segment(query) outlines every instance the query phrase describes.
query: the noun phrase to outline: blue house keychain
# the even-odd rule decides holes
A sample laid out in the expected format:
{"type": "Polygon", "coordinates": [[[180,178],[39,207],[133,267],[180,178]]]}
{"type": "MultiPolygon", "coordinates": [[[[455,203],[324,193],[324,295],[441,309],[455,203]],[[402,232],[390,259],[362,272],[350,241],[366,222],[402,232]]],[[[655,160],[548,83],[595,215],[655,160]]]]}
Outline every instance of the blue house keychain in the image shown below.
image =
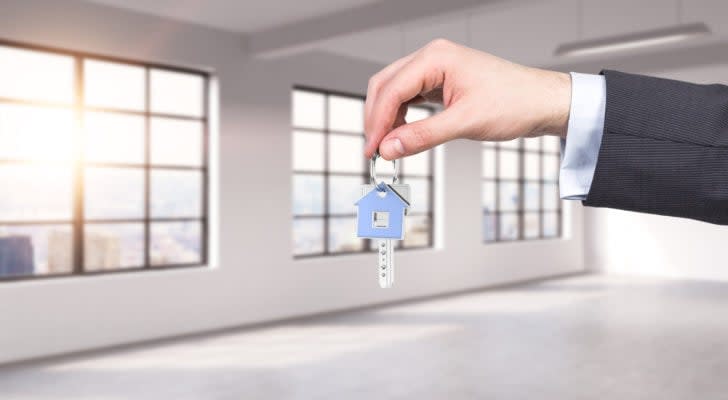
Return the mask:
{"type": "Polygon", "coordinates": [[[406,213],[410,205],[409,200],[409,185],[398,184],[399,160],[394,161],[394,174],[391,185],[384,182],[377,182],[376,171],[376,159],[380,156],[377,152],[370,161],[370,171],[371,185],[365,185],[363,191],[364,195],[355,204],[357,208],[357,236],[361,238],[378,239],[377,251],[379,283],[382,288],[387,288],[392,286],[394,279],[394,249],[393,240],[404,240],[404,222],[406,213]]]}

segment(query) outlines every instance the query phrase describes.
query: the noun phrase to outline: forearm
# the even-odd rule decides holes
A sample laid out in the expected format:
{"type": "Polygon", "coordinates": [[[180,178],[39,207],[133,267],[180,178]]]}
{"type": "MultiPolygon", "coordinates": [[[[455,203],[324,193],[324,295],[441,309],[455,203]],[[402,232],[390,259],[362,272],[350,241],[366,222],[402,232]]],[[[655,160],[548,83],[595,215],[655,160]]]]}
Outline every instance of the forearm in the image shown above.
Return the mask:
{"type": "Polygon", "coordinates": [[[721,85],[701,85],[605,70],[607,97],[603,135],[592,183],[584,204],[597,207],[608,207],[655,214],[690,218],[720,224],[728,224],[728,87],[721,85]]]}

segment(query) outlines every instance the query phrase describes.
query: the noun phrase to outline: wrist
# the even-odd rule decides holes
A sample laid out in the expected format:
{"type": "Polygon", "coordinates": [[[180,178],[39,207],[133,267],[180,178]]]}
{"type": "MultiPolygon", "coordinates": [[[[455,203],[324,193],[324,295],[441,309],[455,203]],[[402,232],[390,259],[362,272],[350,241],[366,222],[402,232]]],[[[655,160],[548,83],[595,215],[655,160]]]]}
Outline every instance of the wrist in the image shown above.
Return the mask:
{"type": "Polygon", "coordinates": [[[565,138],[567,133],[570,110],[571,98],[571,74],[552,71],[542,71],[545,75],[540,78],[542,83],[543,91],[541,98],[543,102],[543,110],[541,114],[541,125],[538,132],[555,135],[565,138]]]}

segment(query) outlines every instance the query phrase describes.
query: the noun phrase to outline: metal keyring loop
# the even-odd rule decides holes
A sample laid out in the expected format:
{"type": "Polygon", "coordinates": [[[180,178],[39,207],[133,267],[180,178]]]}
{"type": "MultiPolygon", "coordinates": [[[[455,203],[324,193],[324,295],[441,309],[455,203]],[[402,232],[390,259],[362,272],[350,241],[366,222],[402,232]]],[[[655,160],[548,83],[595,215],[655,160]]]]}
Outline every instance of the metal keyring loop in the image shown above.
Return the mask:
{"type": "MultiPolygon", "coordinates": [[[[378,184],[377,180],[376,171],[376,159],[380,157],[378,150],[371,159],[370,162],[370,174],[371,182],[374,186],[378,184]]],[[[392,160],[394,168],[394,173],[392,181],[392,184],[396,184],[399,179],[398,177],[399,171],[399,159],[394,159],[396,160],[392,160]]]]}

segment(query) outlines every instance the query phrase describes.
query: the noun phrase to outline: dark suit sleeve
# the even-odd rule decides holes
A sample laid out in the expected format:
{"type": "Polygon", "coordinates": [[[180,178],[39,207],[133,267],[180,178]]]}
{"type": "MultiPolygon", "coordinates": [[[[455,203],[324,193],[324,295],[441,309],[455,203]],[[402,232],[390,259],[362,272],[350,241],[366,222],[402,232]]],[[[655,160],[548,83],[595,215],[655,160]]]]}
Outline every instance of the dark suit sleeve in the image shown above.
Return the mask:
{"type": "Polygon", "coordinates": [[[588,206],[614,208],[663,215],[689,218],[728,226],[728,87],[723,85],[702,85],[611,71],[603,71],[606,81],[607,96],[604,132],[592,184],[584,204],[588,206]]]}

